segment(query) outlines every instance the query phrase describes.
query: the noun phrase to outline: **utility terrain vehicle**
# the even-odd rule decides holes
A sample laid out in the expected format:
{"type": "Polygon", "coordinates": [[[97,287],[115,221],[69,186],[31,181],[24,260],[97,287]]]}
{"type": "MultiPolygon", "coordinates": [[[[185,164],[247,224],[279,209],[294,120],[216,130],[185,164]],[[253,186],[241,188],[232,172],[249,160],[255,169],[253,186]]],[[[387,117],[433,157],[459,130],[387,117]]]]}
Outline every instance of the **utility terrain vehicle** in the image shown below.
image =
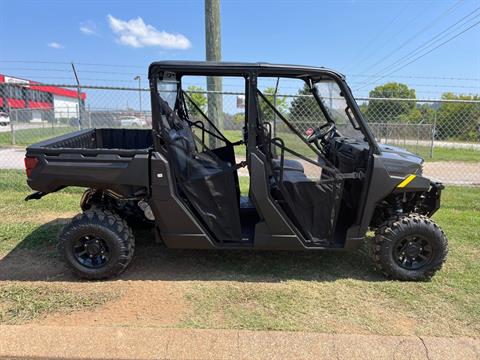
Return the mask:
{"type": "Polygon", "coordinates": [[[130,225],[136,221],[152,227],[155,239],[170,248],[197,249],[326,250],[355,250],[364,242],[368,229],[376,231],[372,246],[373,261],[386,276],[403,280],[426,280],[440,269],[447,256],[447,240],[443,232],[430,218],[439,208],[442,185],[422,176],[422,159],[406,150],[378,144],[363,117],[342,74],[324,68],[260,63],[231,63],[163,61],[150,64],[149,68],[152,114],[152,129],[122,129],[106,128],[86,129],[32,145],[27,150],[25,161],[29,186],[36,191],[26,198],[35,199],[69,186],[87,187],[80,203],[82,212],[63,228],[59,240],[66,261],[82,278],[95,279],[112,277],[124,271],[132,259],[135,245],[130,225]],[[219,127],[220,119],[212,119],[212,114],[226,115],[214,109],[223,100],[213,93],[207,112],[183,86],[184,79],[194,76],[236,78],[245,86],[244,133],[233,142],[219,127]],[[262,92],[260,84],[265,78],[301,82],[304,96],[310,108],[302,113],[293,109],[289,112],[277,108],[271,94],[262,92]],[[249,181],[248,194],[240,194],[239,174],[249,181]]]}

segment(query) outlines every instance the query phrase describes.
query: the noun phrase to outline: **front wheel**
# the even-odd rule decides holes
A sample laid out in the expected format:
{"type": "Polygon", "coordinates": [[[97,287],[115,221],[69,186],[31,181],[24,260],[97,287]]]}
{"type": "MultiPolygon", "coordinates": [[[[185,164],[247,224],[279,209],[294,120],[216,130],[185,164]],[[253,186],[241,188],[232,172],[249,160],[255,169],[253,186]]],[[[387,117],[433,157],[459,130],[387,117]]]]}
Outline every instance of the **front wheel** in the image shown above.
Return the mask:
{"type": "Polygon", "coordinates": [[[441,268],[447,257],[448,251],[448,242],[445,235],[435,222],[425,216],[417,214],[409,214],[407,215],[400,215],[385,222],[376,230],[373,246],[373,259],[377,268],[381,271],[388,277],[395,279],[409,281],[423,281],[428,280],[441,268]]]}
{"type": "Polygon", "coordinates": [[[60,248],[66,262],[77,275],[83,278],[90,279],[104,279],[116,276],[123,272],[129,264],[133,256],[134,250],[134,239],[132,231],[126,222],[118,215],[110,211],[97,209],[86,211],[74,217],[71,222],[66,225],[62,231],[59,237],[60,248]]]}

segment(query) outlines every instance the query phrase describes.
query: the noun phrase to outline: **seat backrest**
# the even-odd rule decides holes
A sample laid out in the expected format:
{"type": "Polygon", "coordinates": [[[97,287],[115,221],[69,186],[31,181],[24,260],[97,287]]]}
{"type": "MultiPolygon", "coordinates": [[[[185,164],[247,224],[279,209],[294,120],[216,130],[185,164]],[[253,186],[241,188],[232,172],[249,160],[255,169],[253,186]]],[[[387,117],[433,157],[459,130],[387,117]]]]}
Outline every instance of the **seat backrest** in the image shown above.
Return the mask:
{"type": "Polygon", "coordinates": [[[191,155],[188,150],[188,144],[185,140],[185,138],[179,135],[176,130],[169,130],[168,136],[170,141],[168,146],[170,154],[174,164],[180,175],[184,176],[188,176],[187,172],[188,168],[188,161],[191,155]]]}
{"type": "Polygon", "coordinates": [[[189,161],[195,157],[196,151],[195,139],[192,131],[188,123],[184,119],[180,118],[176,112],[170,108],[169,104],[163,99],[159,98],[158,104],[160,109],[161,117],[161,126],[173,164],[178,172],[184,179],[189,176],[189,161]]]}

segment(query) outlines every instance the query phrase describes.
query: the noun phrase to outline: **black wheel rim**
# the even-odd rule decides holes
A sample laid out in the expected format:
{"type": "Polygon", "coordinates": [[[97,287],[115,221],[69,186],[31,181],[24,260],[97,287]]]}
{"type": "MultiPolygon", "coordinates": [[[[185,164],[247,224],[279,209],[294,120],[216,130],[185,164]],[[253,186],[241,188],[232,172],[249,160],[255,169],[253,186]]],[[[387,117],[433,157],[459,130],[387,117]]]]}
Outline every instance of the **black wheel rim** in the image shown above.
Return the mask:
{"type": "Polygon", "coordinates": [[[433,256],[433,249],[432,245],[428,239],[422,236],[416,235],[412,236],[406,237],[397,241],[394,248],[394,259],[399,266],[408,270],[417,270],[430,263],[433,256]]]}
{"type": "Polygon", "coordinates": [[[82,265],[88,268],[94,269],[103,267],[107,264],[110,259],[110,250],[105,241],[101,237],[93,235],[85,235],[80,238],[74,243],[73,248],[73,253],[76,260],[82,265]]]}

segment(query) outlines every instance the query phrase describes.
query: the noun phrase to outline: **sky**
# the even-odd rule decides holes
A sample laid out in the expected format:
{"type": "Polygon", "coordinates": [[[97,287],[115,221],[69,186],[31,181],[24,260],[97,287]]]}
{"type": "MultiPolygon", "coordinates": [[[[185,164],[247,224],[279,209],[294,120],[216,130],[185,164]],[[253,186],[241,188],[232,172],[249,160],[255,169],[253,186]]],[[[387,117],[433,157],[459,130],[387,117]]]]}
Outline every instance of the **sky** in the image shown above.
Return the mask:
{"type": "MultiPolygon", "coordinates": [[[[439,98],[442,92],[480,93],[480,0],[428,1],[366,1],[361,0],[341,1],[233,1],[221,0],[222,61],[235,61],[287,63],[329,67],[344,73],[356,96],[367,96],[372,87],[390,81],[403,82],[416,89],[418,98],[439,98]]],[[[46,82],[74,83],[70,62],[75,62],[82,84],[99,85],[137,86],[136,75],[140,75],[146,85],[145,76],[149,63],[159,60],[205,60],[204,1],[104,1],[0,0],[0,73],[46,82]]]]}

